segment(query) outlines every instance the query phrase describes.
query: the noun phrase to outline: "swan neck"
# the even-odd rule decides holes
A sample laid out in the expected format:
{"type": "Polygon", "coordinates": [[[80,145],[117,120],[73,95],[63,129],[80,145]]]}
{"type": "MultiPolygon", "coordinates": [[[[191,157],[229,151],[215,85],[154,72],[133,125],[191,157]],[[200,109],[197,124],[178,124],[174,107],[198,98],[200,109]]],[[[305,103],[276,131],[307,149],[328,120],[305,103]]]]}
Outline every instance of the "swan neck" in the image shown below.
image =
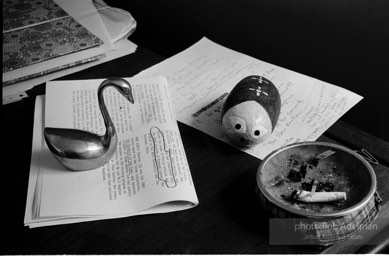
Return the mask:
{"type": "Polygon", "coordinates": [[[104,122],[104,123],[106,130],[104,137],[104,141],[108,143],[110,140],[112,136],[116,135],[116,131],[114,125],[106,107],[104,98],[103,93],[106,88],[113,85],[109,84],[107,85],[103,86],[98,89],[98,101],[100,109],[104,122]]]}

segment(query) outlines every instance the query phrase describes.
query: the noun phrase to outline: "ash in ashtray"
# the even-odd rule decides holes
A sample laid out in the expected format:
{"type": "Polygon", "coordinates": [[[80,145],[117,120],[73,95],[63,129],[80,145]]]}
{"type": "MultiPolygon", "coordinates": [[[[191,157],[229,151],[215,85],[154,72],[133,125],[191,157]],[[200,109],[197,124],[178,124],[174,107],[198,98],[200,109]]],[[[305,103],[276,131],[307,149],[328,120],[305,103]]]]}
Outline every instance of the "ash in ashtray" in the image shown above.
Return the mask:
{"type": "Polygon", "coordinates": [[[307,166],[306,162],[305,162],[300,165],[294,165],[294,166],[290,171],[288,175],[289,180],[293,181],[294,182],[299,182],[304,179],[305,179],[306,174],[308,165],[307,166]]]}
{"type": "Polygon", "coordinates": [[[288,159],[288,161],[286,165],[289,166],[296,166],[300,163],[296,160],[295,156],[296,157],[295,155],[291,155],[288,159]]]}
{"type": "Polygon", "coordinates": [[[350,191],[350,183],[345,173],[344,168],[339,167],[333,162],[334,158],[330,157],[337,152],[328,150],[316,155],[305,155],[296,153],[286,156],[286,161],[269,182],[268,191],[285,204],[297,209],[312,212],[320,212],[322,213],[334,211],[344,208],[347,195],[350,191]]]}

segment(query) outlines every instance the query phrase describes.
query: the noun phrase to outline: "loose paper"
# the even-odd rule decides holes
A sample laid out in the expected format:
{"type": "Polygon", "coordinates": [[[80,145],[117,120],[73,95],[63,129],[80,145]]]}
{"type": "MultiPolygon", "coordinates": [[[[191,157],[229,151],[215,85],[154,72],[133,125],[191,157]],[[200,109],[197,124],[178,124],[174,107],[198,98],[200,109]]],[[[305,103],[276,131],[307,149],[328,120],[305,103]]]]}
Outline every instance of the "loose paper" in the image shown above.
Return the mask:
{"type": "Polygon", "coordinates": [[[224,47],[213,42],[206,38],[202,38],[199,42],[182,52],[140,73],[141,76],[149,76],[162,75],[167,78],[172,97],[172,102],[178,120],[229,144],[233,145],[223,132],[221,126],[221,111],[225,100],[229,93],[236,84],[245,77],[251,75],[258,75],[263,76],[273,82],[281,94],[281,111],[278,123],[272,135],[263,143],[251,148],[239,148],[261,160],[272,151],[287,144],[304,141],[314,141],[322,134],[345,113],[363,98],[362,97],[343,88],[267,63],[224,47]]]}

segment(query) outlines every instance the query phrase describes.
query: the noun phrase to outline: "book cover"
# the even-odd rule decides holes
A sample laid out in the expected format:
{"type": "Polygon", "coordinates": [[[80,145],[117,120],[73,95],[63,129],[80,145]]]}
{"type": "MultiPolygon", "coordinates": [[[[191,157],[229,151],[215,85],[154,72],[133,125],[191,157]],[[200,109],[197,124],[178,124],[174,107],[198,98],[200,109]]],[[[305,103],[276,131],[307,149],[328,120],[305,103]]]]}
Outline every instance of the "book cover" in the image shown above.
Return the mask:
{"type": "Polygon", "coordinates": [[[102,40],[90,32],[62,9],[52,0],[12,1],[3,1],[3,73],[65,55],[98,46],[103,44],[102,40]]]}

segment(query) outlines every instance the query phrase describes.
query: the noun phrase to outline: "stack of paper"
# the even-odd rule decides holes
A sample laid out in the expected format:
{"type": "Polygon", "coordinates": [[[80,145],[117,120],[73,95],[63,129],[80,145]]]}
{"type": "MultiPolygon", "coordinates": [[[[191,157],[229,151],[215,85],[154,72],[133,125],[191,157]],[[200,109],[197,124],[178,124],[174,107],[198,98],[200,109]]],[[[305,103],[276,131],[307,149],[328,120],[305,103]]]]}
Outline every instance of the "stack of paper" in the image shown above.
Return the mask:
{"type": "Polygon", "coordinates": [[[136,45],[126,39],[136,29],[136,22],[128,12],[106,6],[104,2],[87,0],[80,1],[72,0],[34,0],[15,3],[11,1],[5,1],[3,5],[4,22],[3,33],[3,104],[16,101],[26,96],[25,91],[39,84],[131,53],[136,50],[136,45]]]}
{"type": "Polygon", "coordinates": [[[52,155],[43,139],[43,127],[75,128],[103,134],[105,130],[99,109],[96,89],[103,80],[67,81],[47,82],[46,97],[37,97],[35,113],[31,167],[25,216],[25,225],[36,227],[122,217],[144,214],[159,213],[188,209],[198,204],[197,198],[176,120],[172,112],[166,80],[162,77],[148,78],[128,79],[132,86],[135,103],[131,105],[115,88],[108,88],[104,91],[108,109],[117,131],[119,140],[115,154],[109,163],[100,168],[88,171],[76,172],[65,169],[52,155]]]}

